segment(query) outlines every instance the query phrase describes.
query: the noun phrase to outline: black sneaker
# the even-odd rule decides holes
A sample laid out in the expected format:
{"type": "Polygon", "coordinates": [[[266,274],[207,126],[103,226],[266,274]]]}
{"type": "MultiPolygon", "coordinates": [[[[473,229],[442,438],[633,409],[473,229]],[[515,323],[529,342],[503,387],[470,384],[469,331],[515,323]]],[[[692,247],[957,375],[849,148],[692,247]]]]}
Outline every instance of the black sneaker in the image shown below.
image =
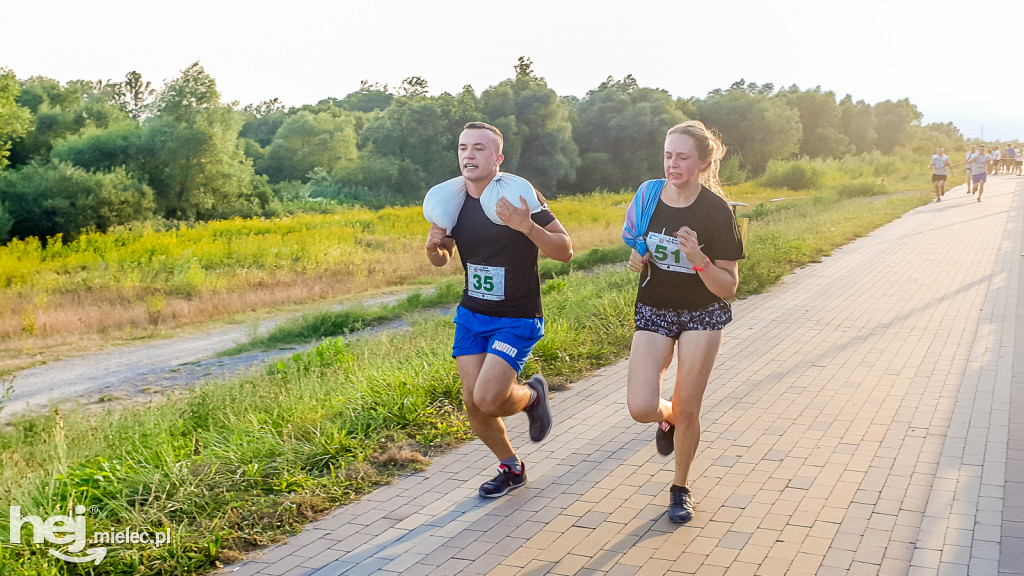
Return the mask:
{"type": "Polygon", "coordinates": [[[692,519],[694,506],[691,493],[688,488],[673,485],[670,491],[670,503],[668,513],[668,518],[671,522],[679,524],[686,523],[692,519]]]}
{"type": "Polygon", "coordinates": [[[657,425],[656,436],[656,444],[659,454],[667,456],[671,454],[674,450],[674,426],[664,421],[657,425]]]}
{"type": "Polygon", "coordinates": [[[504,464],[499,465],[499,474],[493,479],[481,485],[479,491],[480,496],[486,498],[496,498],[504,495],[511,491],[527,484],[527,477],[525,467],[525,463],[521,462],[522,471],[518,474],[504,464]]]}
{"type": "Polygon", "coordinates": [[[552,425],[552,421],[548,399],[548,385],[545,379],[537,373],[527,381],[526,385],[537,393],[533,403],[524,409],[529,419],[530,438],[534,442],[539,442],[545,439],[549,433],[552,425]]]}

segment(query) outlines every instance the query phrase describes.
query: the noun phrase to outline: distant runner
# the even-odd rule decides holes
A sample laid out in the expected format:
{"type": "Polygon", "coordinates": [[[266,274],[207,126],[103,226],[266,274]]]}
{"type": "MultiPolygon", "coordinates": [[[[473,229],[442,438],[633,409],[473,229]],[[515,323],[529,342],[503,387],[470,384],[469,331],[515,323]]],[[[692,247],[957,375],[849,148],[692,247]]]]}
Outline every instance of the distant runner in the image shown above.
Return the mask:
{"type": "Polygon", "coordinates": [[[987,176],[986,170],[991,158],[987,153],[986,146],[981,145],[974,154],[969,157],[968,162],[972,167],[973,174],[972,177],[972,182],[975,188],[971,193],[977,192],[978,196],[977,201],[980,202],[987,176]]]}
{"type": "Polygon", "coordinates": [[[972,158],[977,152],[977,145],[972,145],[965,158],[966,162],[966,176],[967,190],[966,194],[974,194],[974,186],[972,177],[973,175],[973,169],[972,158]]]}
{"type": "Polygon", "coordinates": [[[933,171],[932,180],[936,197],[938,203],[945,192],[945,186],[949,169],[952,165],[949,157],[945,155],[943,147],[938,147],[935,154],[931,157],[930,165],[933,171]]]}

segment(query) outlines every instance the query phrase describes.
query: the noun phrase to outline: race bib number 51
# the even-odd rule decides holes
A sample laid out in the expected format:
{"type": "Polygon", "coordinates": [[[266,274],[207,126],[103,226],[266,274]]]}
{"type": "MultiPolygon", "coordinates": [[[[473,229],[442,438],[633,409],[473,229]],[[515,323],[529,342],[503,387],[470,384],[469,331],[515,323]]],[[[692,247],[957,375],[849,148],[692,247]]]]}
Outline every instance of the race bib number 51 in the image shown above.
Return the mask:
{"type": "Polygon", "coordinates": [[[667,271],[690,273],[694,273],[692,265],[685,256],[679,249],[679,243],[676,237],[652,232],[648,234],[647,244],[652,253],[652,259],[655,265],[660,268],[667,271]]]}
{"type": "Polygon", "coordinates": [[[504,299],[504,291],[505,269],[501,267],[496,267],[467,264],[467,276],[468,292],[470,296],[486,300],[498,301],[504,299]]]}

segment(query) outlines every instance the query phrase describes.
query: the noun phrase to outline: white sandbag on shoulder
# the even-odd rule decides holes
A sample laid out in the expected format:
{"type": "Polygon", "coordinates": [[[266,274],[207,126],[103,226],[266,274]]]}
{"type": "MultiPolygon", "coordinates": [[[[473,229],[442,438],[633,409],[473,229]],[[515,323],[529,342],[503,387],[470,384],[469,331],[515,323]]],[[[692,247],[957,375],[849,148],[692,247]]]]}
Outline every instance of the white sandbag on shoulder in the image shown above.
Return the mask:
{"type": "Polygon", "coordinates": [[[521,206],[520,196],[526,199],[531,214],[541,210],[541,205],[534,188],[530,182],[523,178],[512,174],[499,172],[485,189],[480,199],[482,209],[491,221],[500,225],[505,225],[496,214],[496,208],[499,198],[505,197],[517,208],[521,206]]]}
{"type": "MultiPolygon", "coordinates": [[[[508,199],[516,208],[521,206],[520,196],[526,199],[531,214],[541,210],[541,203],[532,184],[524,178],[512,174],[499,172],[486,187],[480,198],[481,207],[491,221],[499,225],[505,225],[497,215],[496,210],[498,200],[503,197],[508,199]]],[[[456,223],[467,193],[464,177],[458,176],[432,187],[424,197],[423,210],[425,218],[430,222],[450,232],[456,223]]]]}
{"type": "Polygon", "coordinates": [[[424,197],[423,206],[423,212],[427,221],[440,227],[450,233],[456,223],[467,193],[464,177],[460,175],[432,187],[424,197]]]}

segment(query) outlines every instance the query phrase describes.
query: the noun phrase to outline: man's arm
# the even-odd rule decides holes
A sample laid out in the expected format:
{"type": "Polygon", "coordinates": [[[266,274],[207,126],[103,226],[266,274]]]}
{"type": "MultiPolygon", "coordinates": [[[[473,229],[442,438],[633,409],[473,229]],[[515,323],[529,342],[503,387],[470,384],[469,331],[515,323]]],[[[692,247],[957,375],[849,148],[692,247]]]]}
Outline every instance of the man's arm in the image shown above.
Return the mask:
{"type": "Polygon", "coordinates": [[[444,266],[453,258],[455,244],[454,239],[448,238],[444,229],[432,223],[425,246],[428,259],[433,266],[440,267],[444,266]]]}
{"type": "Polygon", "coordinates": [[[554,220],[546,226],[542,227],[531,221],[532,225],[525,233],[537,246],[539,250],[552,259],[564,262],[569,262],[573,255],[572,243],[568,233],[557,219],[554,220]]]}
{"type": "Polygon", "coordinates": [[[563,262],[569,262],[573,256],[572,243],[567,232],[557,219],[543,227],[535,223],[531,218],[529,208],[525,198],[520,197],[520,206],[517,207],[503,197],[498,200],[496,214],[506,225],[524,234],[537,246],[540,251],[550,258],[563,262]]]}

